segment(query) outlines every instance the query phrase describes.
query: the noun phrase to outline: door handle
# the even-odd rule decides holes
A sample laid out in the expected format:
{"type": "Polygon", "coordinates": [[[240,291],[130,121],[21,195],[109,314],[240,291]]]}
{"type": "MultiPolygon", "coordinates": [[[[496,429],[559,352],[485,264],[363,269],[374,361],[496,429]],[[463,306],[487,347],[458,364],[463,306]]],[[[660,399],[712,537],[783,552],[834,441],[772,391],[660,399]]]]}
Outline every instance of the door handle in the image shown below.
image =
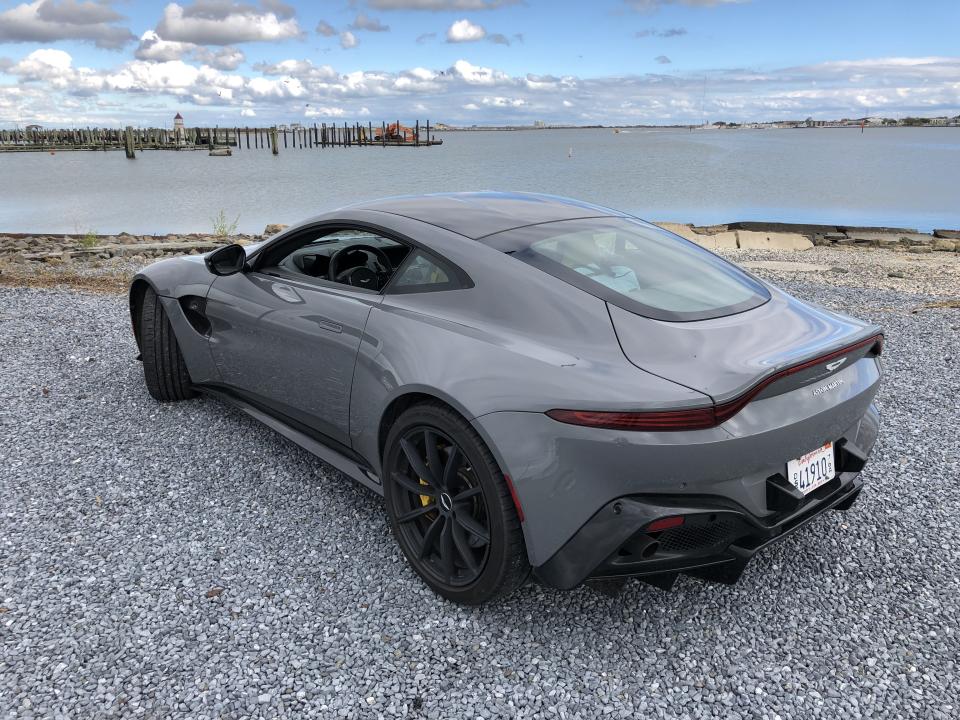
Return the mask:
{"type": "Polygon", "coordinates": [[[308,316],[306,318],[317,324],[322,329],[328,330],[337,333],[342,333],[342,325],[322,316],[316,315],[308,316]]]}

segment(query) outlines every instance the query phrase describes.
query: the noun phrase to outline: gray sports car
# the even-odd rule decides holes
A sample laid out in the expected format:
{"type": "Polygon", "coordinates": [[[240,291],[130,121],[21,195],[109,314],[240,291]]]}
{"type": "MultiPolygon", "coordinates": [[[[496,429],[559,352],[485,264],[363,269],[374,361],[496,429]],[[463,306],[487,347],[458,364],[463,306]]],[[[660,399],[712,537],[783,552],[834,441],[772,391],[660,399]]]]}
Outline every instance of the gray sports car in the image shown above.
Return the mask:
{"type": "Polygon", "coordinates": [[[878,436],[878,416],[872,402],[880,384],[881,329],[790,296],[697,245],[625,213],[569,199],[533,194],[470,193],[401,197],[362,203],[313,218],[256,245],[223,247],[207,255],[163,260],[138,273],[130,289],[130,309],[148,390],[158,401],[184,400],[201,391],[229,401],[384,497],[393,533],[412,567],[434,591],[455,602],[477,604],[512,591],[530,577],[564,590],[588,580],[636,577],[668,590],[680,573],[734,583],[754,553],[829,509],[847,510],[861,492],[861,470],[878,436]]]}

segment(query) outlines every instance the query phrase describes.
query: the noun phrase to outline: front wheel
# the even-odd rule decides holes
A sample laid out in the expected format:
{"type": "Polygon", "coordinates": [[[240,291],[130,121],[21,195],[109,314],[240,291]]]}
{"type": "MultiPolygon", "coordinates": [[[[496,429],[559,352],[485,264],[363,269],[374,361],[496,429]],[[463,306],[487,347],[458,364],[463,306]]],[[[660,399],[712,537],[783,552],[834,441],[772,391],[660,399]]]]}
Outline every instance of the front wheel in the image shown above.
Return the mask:
{"type": "Polygon", "coordinates": [[[195,397],[198,393],[192,388],[190,378],[177,340],[161,301],[152,288],[147,288],[143,297],[139,320],[139,333],[145,381],[150,395],[159,402],[171,402],[195,397]]]}
{"type": "Polygon", "coordinates": [[[391,429],[387,439],[383,468],[384,495],[393,533],[413,569],[437,593],[454,602],[476,605],[510,593],[522,585],[530,571],[518,516],[505,480],[494,458],[474,429],[454,412],[438,403],[414,406],[403,413],[391,429]]]}

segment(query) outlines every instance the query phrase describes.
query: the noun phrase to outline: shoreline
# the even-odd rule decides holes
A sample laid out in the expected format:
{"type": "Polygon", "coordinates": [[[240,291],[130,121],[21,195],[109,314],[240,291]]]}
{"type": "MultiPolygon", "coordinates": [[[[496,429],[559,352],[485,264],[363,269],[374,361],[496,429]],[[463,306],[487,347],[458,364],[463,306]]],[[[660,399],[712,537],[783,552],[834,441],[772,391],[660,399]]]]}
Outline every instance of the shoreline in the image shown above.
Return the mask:
{"type": "MultiPolygon", "coordinates": [[[[960,252],[960,229],[935,229],[931,232],[921,232],[914,228],[750,221],[741,221],[703,226],[686,223],[652,221],[658,226],[712,250],[805,250],[819,246],[848,246],[902,249],[917,253],[936,252],[960,252]]],[[[269,223],[260,234],[237,233],[229,234],[201,233],[134,234],[125,232],[113,234],[76,234],[29,232],[0,232],[0,259],[11,261],[47,262],[58,259],[64,262],[134,256],[156,257],[168,254],[199,254],[229,243],[247,244],[264,240],[288,226],[269,223]]]]}
{"type": "MultiPolygon", "coordinates": [[[[656,224],[721,255],[772,281],[798,279],[871,289],[890,289],[943,298],[960,305],[960,230],[939,230],[926,234],[907,228],[744,222],[707,226],[662,222],[656,224]]],[[[192,233],[159,235],[76,235],[21,233],[0,233],[0,287],[64,288],[111,294],[124,294],[132,277],[140,268],[165,257],[201,254],[230,243],[248,244],[266,239],[286,226],[271,224],[260,235],[192,233]]]]}

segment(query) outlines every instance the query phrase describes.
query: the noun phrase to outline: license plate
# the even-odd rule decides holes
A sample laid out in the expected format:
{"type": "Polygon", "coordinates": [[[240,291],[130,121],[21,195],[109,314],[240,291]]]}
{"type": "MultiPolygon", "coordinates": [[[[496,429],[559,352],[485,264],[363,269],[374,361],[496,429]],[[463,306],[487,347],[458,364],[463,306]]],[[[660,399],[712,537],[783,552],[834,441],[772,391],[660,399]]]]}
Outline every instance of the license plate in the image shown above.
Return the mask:
{"type": "Polygon", "coordinates": [[[787,463],[787,477],[789,481],[793,485],[805,495],[820,487],[833,479],[835,475],[833,442],[828,442],[823,446],[787,463]]]}

